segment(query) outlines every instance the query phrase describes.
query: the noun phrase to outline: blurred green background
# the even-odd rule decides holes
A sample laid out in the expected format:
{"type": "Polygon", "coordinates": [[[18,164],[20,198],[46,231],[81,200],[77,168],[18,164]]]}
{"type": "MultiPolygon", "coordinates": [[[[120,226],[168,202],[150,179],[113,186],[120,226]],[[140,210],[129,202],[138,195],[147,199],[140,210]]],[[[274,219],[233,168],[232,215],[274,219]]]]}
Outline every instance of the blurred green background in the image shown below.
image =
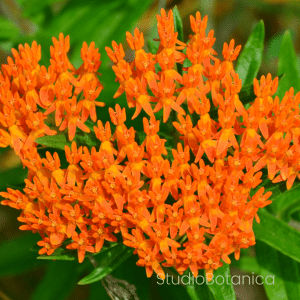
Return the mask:
{"type": "MultiPolygon", "coordinates": [[[[179,0],[175,1],[125,0],[100,1],[95,0],[3,0],[0,3],[0,64],[6,63],[7,56],[11,55],[10,49],[24,43],[30,43],[35,40],[42,45],[42,59],[40,63],[48,66],[50,54],[49,48],[52,43],[52,37],[58,37],[60,32],[70,36],[71,41],[70,60],[76,68],[81,65],[80,51],[83,41],[90,42],[94,40],[101,54],[102,65],[100,70],[102,74],[101,81],[105,88],[100,97],[101,101],[112,104],[112,101],[125,102],[124,97],[113,101],[112,97],[118,86],[114,81],[114,74],[104,48],[111,45],[111,41],[124,42],[126,31],[132,31],[135,26],[142,30],[146,38],[157,38],[155,16],[161,7],[172,9],[176,4],[183,20],[185,41],[191,32],[189,25],[189,16],[199,10],[201,14],[209,16],[208,29],[214,29],[216,39],[215,50],[221,54],[223,43],[235,38],[237,44],[244,45],[254,26],[260,19],[264,20],[266,32],[264,58],[259,75],[271,73],[274,77],[277,73],[277,58],[284,30],[290,29],[292,35],[300,67],[300,44],[300,5],[299,1],[259,0],[230,0],[226,1],[218,0],[199,1],[179,0]]],[[[80,276],[73,262],[46,262],[35,259],[37,253],[30,250],[37,241],[39,236],[22,232],[18,228],[21,224],[16,220],[20,212],[8,207],[0,206],[0,300],[18,300],[37,299],[41,300],[60,299],[78,300],[85,299],[109,299],[99,281],[89,286],[80,286],[76,284],[80,276]],[[59,268],[67,269],[70,275],[66,277],[63,271],[61,276],[53,277],[59,268]],[[21,256],[20,260],[14,259],[21,256]]],[[[129,259],[117,270],[112,273],[115,277],[124,279],[137,286],[137,293],[140,299],[183,299],[189,296],[183,286],[158,286],[155,275],[150,279],[146,278],[145,269],[135,266],[136,255],[129,259]]],[[[21,186],[27,172],[22,167],[19,160],[11,149],[0,149],[0,192],[9,187],[21,186]]],[[[262,286],[235,286],[238,299],[266,299],[262,286]]],[[[248,257],[254,256],[254,249],[246,251],[248,257]]],[[[232,268],[233,274],[240,274],[238,268],[232,268]]],[[[130,57],[130,52],[125,45],[126,54],[130,57]]],[[[107,118],[107,115],[98,118],[107,118]]]]}

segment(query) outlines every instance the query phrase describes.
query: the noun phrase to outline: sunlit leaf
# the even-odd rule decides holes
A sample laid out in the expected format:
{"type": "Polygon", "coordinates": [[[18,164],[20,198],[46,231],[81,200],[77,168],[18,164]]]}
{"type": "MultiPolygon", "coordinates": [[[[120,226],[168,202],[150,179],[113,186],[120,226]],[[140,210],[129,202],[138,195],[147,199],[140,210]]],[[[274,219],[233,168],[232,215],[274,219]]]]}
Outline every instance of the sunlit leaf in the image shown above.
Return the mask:
{"type": "Polygon", "coordinates": [[[258,213],[260,220],[259,224],[254,221],[253,225],[253,229],[255,234],[256,239],[260,240],[264,242],[270,246],[297,261],[300,262],[300,232],[290,226],[278,218],[277,218],[268,212],[264,209],[260,209],[258,213]]]}
{"type": "Polygon", "coordinates": [[[224,263],[224,265],[213,272],[213,277],[212,281],[207,284],[211,292],[215,299],[222,300],[231,300],[236,299],[235,292],[232,284],[230,271],[229,266],[229,265],[224,263]]]}
{"type": "Polygon", "coordinates": [[[282,74],[285,73],[285,78],[280,82],[278,86],[277,94],[281,99],[287,91],[293,86],[296,94],[300,89],[300,76],[297,59],[294,48],[290,32],[286,31],[283,37],[280,49],[278,60],[278,74],[282,74]]]}
{"type": "Polygon", "coordinates": [[[264,283],[264,287],[269,298],[270,299],[286,299],[291,300],[300,298],[300,279],[298,267],[297,262],[275,250],[275,249],[258,240],[255,246],[256,250],[256,254],[260,269],[260,273],[258,273],[262,276],[264,283]]]}
{"type": "Polygon", "coordinates": [[[262,19],[256,26],[250,36],[239,57],[237,63],[235,71],[239,74],[240,79],[242,79],[242,84],[245,85],[253,83],[253,79],[256,78],[258,72],[262,61],[264,42],[265,31],[262,19]]]}

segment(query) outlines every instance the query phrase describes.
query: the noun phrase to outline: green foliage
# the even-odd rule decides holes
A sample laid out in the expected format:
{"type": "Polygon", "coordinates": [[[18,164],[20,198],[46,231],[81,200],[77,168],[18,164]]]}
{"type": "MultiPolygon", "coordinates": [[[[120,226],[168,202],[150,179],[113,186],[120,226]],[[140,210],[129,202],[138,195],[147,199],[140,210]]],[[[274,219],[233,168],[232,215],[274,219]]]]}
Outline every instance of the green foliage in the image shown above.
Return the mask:
{"type": "Polygon", "coordinates": [[[57,262],[50,262],[45,275],[41,281],[35,289],[33,294],[30,300],[65,300],[67,295],[72,291],[76,284],[78,276],[76,269],[77,264],[74,262],[64,262],[61,261],[57,262]]]}
{"type": "MultiPolygon", "coordinates": [[[[59,248],[55,250],[55,252],[51,255],[41,255],[37,257],[37,259],[46,260],[78,260],[77,250],[72,250],[60,248],[59,248]]],[[[114,247],[120,245],[116,243],[110,243],[109,246],[103,246],[100,252],[96,253],[86,253],[86,257],[100,255],[101,253],[101,255],[108,251],[111,251],[114,247]]]]}
{"type": "Polygon", "coordinates": [[[293,87],[296,94],[300,89],[300,77],[297,59],[293,45],[290,32],[286,31],[283,37],[280,49],[278,61],[278,74],[282,74],[285,73],[285,78],[279,83],[277,94],[281,99],[284,95],[286,91],[293,87]]]}
{"type": "Polygon", "coordinates": [[[96,258],[98,265],[91,273],[79,281],[78,284],[83,285],[92,283],[100,280],[110,273],[115,269],[123,262],[133,254],[133,249],[129,248],[122,244],[118,244],[117,246],[112,248],[96,258]]]}
{"type": "Polygon", "coordinates": [[[235,71],[239,74],[240,79],[242,79],[242,84],[245,85],[253,83],[253,79],[256,78],[258,72],[262,61],[264,42],[265,31],[262,19],[256,26],[250,36],[247,42],[238,59],[237,64],[235,71]]]}
{"type": "MultiPolygon", "coordinates": [[[[192,284],[184,287],[166,285],[158,286],[155,276],[150,279],[146,278],[144,269],[135,266],[136,258],[132,256],[133,250],[121,244],[113,244],[109,247],[103,247],[100,253],[86,255],[96,259],[98,267],[93,269],[87,258],[80,266],[77,262],[77,252],[58,248],[52,256],[43,255],[37,257],[36,251],[31,251],[40,237],[36,234],[26,234],[0,244],[0,277],[13,276],[41,267],[47,266],[46,274],[35,289],[31,299],[55,300],[66,299],[80,278],[79,285],[91,284],[89,300],[109,299],[104,289],[98,281],[110,273],[117,274],[135,285],[142,300],[152,299],[147,289],[152,289],[163,298],[182,299],[203,300],[227,300],[236,299],[232,284],[192,284]],[[132,270],[132,274],[128,274],[127,270],[132,270]],[[122,264],[123,268],[117,268],[122,264]]],[[[18,0],[22,7],[23,17],[29,18],[35,25],[35,32],[30,36],[23,36],[19,28],[7,19],[0,17],[0,40],[3,48],[35,40],[42,45],[42,64],[49,65],[49,48],[52,36],[58,37],[60,32],[70,35],[71,41],[70,60],[77,67],[81,64],[80,51],[83,41],[90,42],[94,41],[101,54],[102,65],[100,71],[103,75],[100,79],[105,89],[100,94],[99,100],[106,103],[106,107],[97,109],[98,118],[105,122],[109,120],[107,109],[118,103],[122,106],[127,106],[124,94],[119,99],[112,99],[118,87],[104,47],[111,46],[112,39],[119,43],[125,41],[125,32],[132,30],[137,21],[152,1],[124,0],[109,1],[82,0],[66,1],[55,0],[33,1],[18,0]],[[52,8],[55,3],[63,6],[57,12],[52,8]]],[[[296,181],[291,190],[287,190],[285,182],[274,184],[264,175],[263,182],[259,187],[264,186],[266,191],[272,191],[272,204],[266,209],[259,210],[260,224],[254,222],[253,226],[257,241],[255,256],[242,251],[242,255],[239,261],[232,260],[232,265],[242,271],[259,274],[265,277],[276,276],[275,285],[264,285],[267,296],[271,299],[300,299],[300,243],[300,232],[287,223],[299,216],[300,182],[296,181]]],[[[263,21],[260,21],[253,30],[237,61],[236,71],[242,80],[243,86],[239,96],[244,105],[254,101],[253,80],[257,75],[262,62],[265,30],[263,21]]],[[[300,78],[297,59],[290,32],[286,31],[283,36],[280,49],[278,72],[281,75],[277,94],[281,99],[290,87],[294,87],[296,93],[300,90],[300,78]]],[[[28,171],[20,166],[9,170],[0,170],[0,192],[13,184],[20,187],[28,171]]],[[[66,134],[61,133],[54,136],[47,136],[37,139],[38,143],[50,148],[64,150],[65,145],[72,146],[66,134]]],[[[86,134],[78,132],[74,140],[79,146],[98,147],[100,143],[95,137],[94,133],[86,134]]],[[[145,137],[141,124],[146,113],[142,112],[136,120],[130,121],[135,109],[128,109],[127,124],[138,130],[138,139],[142,142],[145,137]]],[[[166,131],[160,133],[161,137],[167,139],[168,158],[172,158],[171,150],[176,140],[171,134],[169,123],[160,125],[166,131]]],[[[178,39],[184,42],[182,21],[177,7],[173,9],[175,30],[179,32],[178,39]]],[[[230,274],[228,264],[214,271],[214,280],[220,276],[226,279],[230,274]]],[[[148,47],[152,53],[157,53],[159,41],[148,41],[148,47]]],[[[212,119],[217,119],[217,109],[213,109],[211,113],[212,119]]],[[[94,125],[90,120],[88,125],[91,131],[94,125]]],[[[205,278],[203,270],[198,273],[205,278]]],[[[181,72],[180,64],[177,71],[181,72]]],[[[5,155],[4,150],[0,155],[5,155]]],[[[184,66],[188,66],[186,60],[184,66]]]]}
{"type": "Polygon", "coordinates": [[[76,142],[77,146],[88,146],[86,147],[91,148],[94,146],[99,146],[100,144],[99,140],[97,140],[94,133],[92,132],[88,134],[86,134],[81,132],[76,134],[73,140],[73,141],[69,141],[67,136],[63,133],[61,133],[51,136],[46,136],[36,139],[36,142],[41,145],[51,148],[63,150],[65,150],[65,146],[71,147],[72,142],[76,142]]]}
{"type": "Polygon", "coordinates": [[[30,250],[37,242],[39,240],[38,236],[31,233],[28,233],[7,241],[0,243],[0,277],[7,276],[11,276],[20,274],[29,270],[35,268],[42,266],[45,262],[37,261],[36,258],[36,253],[30,250]]]}
{"type": "Polygon", "coordinates": [[[6,19],[2,17],[0,17],[0,29],[1,27],[0,34],[0,41],[2,42],[7,40],[11,40],[15,39],[18,35],[19,34],[18,29],[13,23],[6,19]]]}
{"type": "Polygon", "coordinates": [[[224,265],[216,270],[214,270],[213,276],[213,283],[209,283],[208,286],[215,299],[222,300],[232,300],[236,299],[235,294],[231,280],[231,276],[229,268],[229,265],[224,263],[224,265]],[[218,280],[218,276],[219,277],[223,280],[222,281],[218,280]],[[220,282],[224,282],[221,285],[220,282]]]}
{"type": "Polygon", "coordinates": [[[288,299],[286,300],[299,299],[300,297],[300,279],[298,266],[299,264],[290,258],[282,254],[266,244],[258,240],[255,247],[256,249],[257,260],[260,268],[260,273],[263,277],[271,282],[273,277],[275,281],[274,285],[265,284],[264,286],[267,294],[270,299],[288,299]]]}
{"type": "Polygon", "coordinates": [[[269,213],[264,209],[260,209],[258,213],[260,218],[260,222],[258,225],[255,221],[253,224],[253,227],[256,239],[260,240],[277,250],[299,262],[300,262],[300,242],[299,244],[300,236],[300,231],[293,228],[287,224],[283,221],[269,213]]]}

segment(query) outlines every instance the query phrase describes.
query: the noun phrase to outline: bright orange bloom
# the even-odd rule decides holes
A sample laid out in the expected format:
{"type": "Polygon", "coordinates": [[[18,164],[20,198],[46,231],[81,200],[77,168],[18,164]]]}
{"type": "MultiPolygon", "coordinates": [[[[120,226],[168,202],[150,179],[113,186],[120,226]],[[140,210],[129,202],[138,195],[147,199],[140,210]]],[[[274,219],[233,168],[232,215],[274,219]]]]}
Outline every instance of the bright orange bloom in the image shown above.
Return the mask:
{"type": "Polygon", "coordinates": [[[9,188],[0,194],[4,199],[1,203],[20,210],[21,230],[30,230],[41,235],[39,254],[52,255],[57,248],[77,249],[79,263],[84,260],[86,252],[98,253],[106,242],[123,241],[138,257],[137,265],[146,267],[147,277],[154,273],[165,279],[163,267],[173,267],[181,274],[189,268],[196,277],[199,269],[204,269],[208,280],[223,263],[230,263],[229,255],[233,253],[238,260],[241,249],[256,244],[252,228],[254,219],[259,223],[258,210],[271,203],[271,193],[261,188],[252,196],[253,189],[258,187],[265,178],[261,170],[265,168],[274,184],[285,180],[287,189],[291,188],[296,178],[300,178],[300,93],[294,95],[294,88],[287,91],[283,99],[273,98],[278,86],[278,77],[272,79],[270,74],[254,80],[254,97],[247,110],[239,96],[242,84],[233,64],[241,49],[233,40],[223,46],[223,60],[217,58],[213,46],[215,41],[213,29],[206,35],[207,16],[202,18],[199,12],[190,17],[192,33],[187,44],[178,40],[172,11],[167,12],[162,9],[158,19],[159,46],[157,53],[146,53],[143,33],[136,28],[133,34],[126,32],[127,42],[135,55],[131,62],[126,61],[123,45],[112,41],[112,49],[106,47],[106,51],[113,64],[112,68],[120,85],[113,98],[125,93],[129,109],[136,108],[132,118],[144,126],[136,128],[126,126],[127,112],[118,104],[108,109],[110,121],[97,120],[96,109],[105,105],[97,100],[103,88],[99,80],[100,54],[93,41],[89,46],[84,42],[81,50],[82,64],[76,71],[67,56],[70,46],[69,38],[61,33],[50,49],[50,67],[40,66],[41,50],[36,42],[12,50],[12,58],[7,58],[8,64],[2,66],[0,76],[0,147],[11,145],[29,171],[23,192],[9,188]],[[46,152],[43,157],[37,149],[37,138],[55,134],[57,130],[68,131],[71,146],[65,145],[66,161],[56,153],[46,152]],[[92,148],[83,144],[85,139],[76,139],[77,126],[86,133],[93,131],[97,140],[92,148]],[[85,124],[88,118],[97,123],[93,128],[85,124]],[[139,116],[143,108],[148,117],[139,116]],[[181,67],[184,61],[189,63],[181,67]]]}

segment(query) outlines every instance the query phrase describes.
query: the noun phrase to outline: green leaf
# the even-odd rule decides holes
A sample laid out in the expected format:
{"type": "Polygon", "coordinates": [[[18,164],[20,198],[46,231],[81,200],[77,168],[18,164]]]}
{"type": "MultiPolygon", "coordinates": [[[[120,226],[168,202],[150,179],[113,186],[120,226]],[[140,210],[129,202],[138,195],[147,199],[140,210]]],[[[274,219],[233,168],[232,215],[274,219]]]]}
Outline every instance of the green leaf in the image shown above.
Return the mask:
{"type": "Polygon", "coordinates": [[[266,244],[260,241],[257,241],[256,246],[255,244],[257,260],[259,264],[260,268],[260,275],[263,276],[264,287],[269,298],[270,299],[286,299],[290,300],[295,299],[300,299],[300,278],[299,274],[298,265],[295,261],[288,257],[282,254],[266,244]],[[275,284],[271,283],[275,282],[275,284]]]}
{"type": "Polygon", "coordinates": [[[159,42],[151,39],[150,38],[147,42],[147,43],[149,50],[152,54],[156,54],[159,46],[159,42]]]}
{"type": "Polygon", "coordinates": [[[30,300],[65,300],[72,290],[76,285],[78,275],[76,269],[77,263],[73,262],[49,262],[48,270],[42,280],[38,285],[34,291],[32,296],[30,300]]]}
{"type": "Polygon", "coordinates": [[[62,260],[73,261],[77,259],[77,251],[75,250],[69,250],[61,248],[59,248],[55,250],[55,252],[51,255],[41,255],[37,257],[37,259],[42,260],[62,260]]]}
{"type": "Polygon", "coordinates": [[[260,268],[257,262],[255,257],[247,256],[241,256],[239,260],[237,260],[233,259],[231,262],[231,266],[235,267],[236,268],[245,272],[249,272],[249,273],[253,272],[257,274],[260,274],[260,268]]]}
{"type": "Polygon", "coordinates": [[[88,134],[79,132],[78,134],[77,132],[73,140],[73,141],[69,141],[64,133],[56,134],[58,135],[39,137],[41,138],[36,139],[36,143],[52,148],[63,150],[65,150],[65,146],[71,147],[72,142],[76,142],[77,146],[86,146],[90,148],[94,146],[99,146],[99,140],[96,138],[94,133],[90,133],[88,134]]]}
{"type": "Polygon", "coordinates": [[[2,17],[0,17],[0,29],[1,27],[0,34],[0,39],[1,41],[6,40],[12,40],[18,36],[19,32],[18,28],[15,26],[13,22],[2,17]]]}
{"type": "Polygon", "coordinates": [[[232,284],[230,271],[229,266],[229,265],[224,263],[224,265],[213,272],[213,278],[211,282],[207,283],[207,284],[215,299],[220,300],[231,300],[236,299],[235,292],[232,284]]]}
{"type": "Polygon", "coordinates": [[[239,74],[240,79],[242,79],[242,84],[245,85],[253,83],[253,79],[256,78],[258,72],[262,61],[264,42],[265,31],[262,19],[256,26],[250,36],[247,42],[238,59],[237,64],[235,71],[239,74]]]}
{"type": "Polygon", "coordinates": [[[22,11],[25,17],[29,17],[39,13],[43,10],[44,10],[46,6],[50,5],[57,2],[59,2],[62,0],[42,0],[44,1],[36,0],[31,0],[29,1],[25,1],[24,4],[22,11]]]}
{"type": "Polygon", "coordinates": [[[266,170],[265,173],[262,177],[262,182],[259,186],[254,189],[251,190],[250,194],[251,196],[255,194],[261,187],[265,187],[265,193],[269,191],[273,192],[272,193],[271,200],[274,201],[278,199],[278,197],[281,197],[283,193],[291,194],[294,190],[299,188],[300,184],[300,180],[296,179],[291,189],[287,190],[285,181],[281,181],[281,182],[275,184],[268,178],[267,177],[266,170]]]}
{"type": "Polygon", "coordinates": [[[35,142],[41,145],[47,146],[47,147],[59,149],[64,150],[66,145],[70,147],[71,145],[71,144],[67,139],[66,135],[62,133],[60,134],[59,134],[51,136],[44,136],[36,139],[35,142]]]}
{"type": "MultiPolygon", "coordinates": [[[[183,30],[183,26],[181,17],[178,10],[177,6],[176,4],[174,8],[173,8],[174,26],[174,31],[177,32],[178,32],[177,40],[178,38],[178,40],[183,42],[184,41],[183,30]]],[[[181,76],[183,74],[182,71],[182,64],[177,63],[176,65],[178,70],[178,72],[181,76]]]]}
{"type": "Polygon", "coordinates": [[[177,40],[178,38],[178,40],[183,42],[184,41],[183,32],[183,26],[181,17],[178,10],[177,6],[176,4],[174,8],[173,8],[174,26],[174,31],[177,32],[178,32],[177,40]]]}
{"type": "Polygon", "coordinates": [[[286,191],[277,196],[275,202],[274,200],[270,206],[269,206],[276,215],[281,219],[287,222],[291,220],[291,216],[295,210],[300,209],[299,205],[300,195],[300,186],[299,182],[295,182],[294,187],[293,185],[292,189],[286,191]]]}
{"type": "Polygon", "coordinates": [[[17,167],[7,170],[4,169],[0,170],[0,191],[3,191],[7,189],[7,187],[16,188],[22,187],[24,183],[24,179],[27,178],[28,170],[21,165],[17,166],[17,167]]]}
{"type": "MultiPolygon", "coordinates": [[[[77,250],[72,250],[60,248],[59,248],[55,250],[55,252],[51,255],[41,255],[37,257],[37,259],[46,260],[64,260],[71,261],[78,260],[78,255],[77,250]]],[[[110,245],[106,247],[104,245],[99,253],[86,253],[86,257],[92,256],[96,256],[104,253],[105,252],[110,250],[114,247],[118,245],[118,243],[110,243],[110,245]]]]}
{"type": "Polygon", "coordinates": [[[129,248],[122,244],[118,244],[118,245],[110,250],[105,252],[101,257],[98,257],[97,260],[99,264],[97,268],[87,276],[80,280],[78,284],[83,285],[92,283],[96,281],[100,280],[110,273],[115,269],[124,261],[132,255],[133,251],[133,249],[129,248]]]}
{"type": "Polygon", "coordinates": [[[255,235],[256,239],[260,240],[264,242],[275,249],[299,262],[300,262],[300,232],[290,226],[278,218],[274,216],[268,212],[264,209],[260,209],[258,213],[260,218],[260,222],[258,225],[255,221],[253,224],[253,228],[255,235]]]}
{"type": "Polygon", "coordinates": [[[198,276],[195,279],[192,274],[188,269],[187,271],[185,271],[183,277],[182,275],[180,279],[183,284],[186,284],[186,287],[187,292],[192,300],[212,300],[214,299],[206,283],[206,277],[204,273],[204,270],[199,270],[198,276]],[[189,280],[187,285],[186,283],[185,276],[188,276],[189,280]]]}
{"type": "Polygon", "coordinates": [[[285,73],[285,77],[279,84],[277,94],[281,99],[287,91],[293,86],[296,94],[300,89],[300,75],[298,67],[297,59],[293,45],[292,39],[289,31],[286,31],[283,37],[280,49],[278,60],[278,74],[285,73]]]}
{"type": "Polygon", "coordinates": [[[36,244],[39,239],[39,235],[30,233],[28,234],[24,234],[19,237],[13,239],[8,241],[2,242],[0,245],[0,277],[5,276],[9,276],[18,274],[40,266],[44,265],[44,262],[38,262],[36,259],[36,254],[30,250],[36,244]]]}

